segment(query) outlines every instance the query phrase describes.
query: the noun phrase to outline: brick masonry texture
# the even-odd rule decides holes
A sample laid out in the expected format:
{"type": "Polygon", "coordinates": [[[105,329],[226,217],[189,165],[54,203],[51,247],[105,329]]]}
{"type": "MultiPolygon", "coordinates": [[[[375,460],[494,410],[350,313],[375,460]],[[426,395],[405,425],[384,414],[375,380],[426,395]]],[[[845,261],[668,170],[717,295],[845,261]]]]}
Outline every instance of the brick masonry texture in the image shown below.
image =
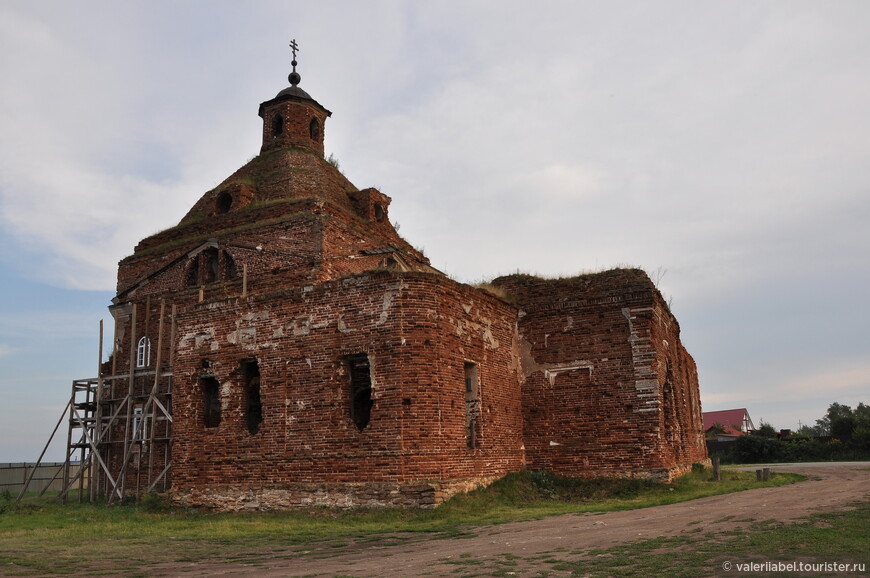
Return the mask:
{"type": "Polygon", "coordinates": [[[679,326],[646,274],[640,270],[620,269],[568,279],[548,280],[519,275],[495,279],[492,284],[512,295],[518,305],[524,382],[524,430],[528,467],[572,476],[655,477],[669,479],[688,470],[692,463],[706,460],[695,362],[679,342],[679,326]]]}
{"type": "Polygon", "coordinates": [[[175,409],[174,484],[178,489],[219,485],[224,481],[268,487],[297,482],[410,482],[463,479],[510,472],[522,466],[522,437],[514,426],[520,419],[520,395],[515,367],[510,366],[514,323],[511,309],[495,298],[442,277],[423,273],[374,273],[253,298],[195,307],[179,316],[174,399],[175,409]],[[360,353],[367,355],[371,364],[372,397],[371,422],[362,432],[353,424],[349,410],[350,384],[342,357],[360,353]],[[480,363],[484,404],[479,447],[470,451],[466,444],[463,362],[467,359],[480,363]],[[256,358],[260,369],[264,422],[256,436],[246,431],[239,361],[256,358]],[[222,383],[223,420],[218,428],[204,427],[202,395],[197,381],[204,372],[222,383]]]}
{"type": "MultiPolygon", "coordinates": [[[[624,269],[554,281],[519,274],[494,280],[488,291],[458,283],[431,267],[427,258],[398,235],[389,220],[390,198],[374,188],[359,190],[323,157],[323,137],[328,111],[302,92],[283,93],[260,106],[264,141],[260,154],[211,191],[206,192],[176,226],[145,239],[119,265],[117,295],[111,308],[115,319],[115,352],[103,371],[111,390],[105,411],[131,391],[137,404],[148,398],[159,358],[158,390],[171,399],[172,422],[155,417],[154,428],[171,441],[171,493],[178,502],[229,510],[286,508],[301,506],[435,506],[451,496],[524,468],[548,470],[565,476],[654,477],[669,480],[705,458],[696,367],[680,342],[679,325],[644,272],[624,269]],[[143,336],[150,342],[150,358],[138,368],[143,336]]],[[[123,431],[119,428],[104,455],[115,473],[122,471],[123,431]]],[[[126,488],[138,488],[139,463],[125,469],[126,488]]]]}

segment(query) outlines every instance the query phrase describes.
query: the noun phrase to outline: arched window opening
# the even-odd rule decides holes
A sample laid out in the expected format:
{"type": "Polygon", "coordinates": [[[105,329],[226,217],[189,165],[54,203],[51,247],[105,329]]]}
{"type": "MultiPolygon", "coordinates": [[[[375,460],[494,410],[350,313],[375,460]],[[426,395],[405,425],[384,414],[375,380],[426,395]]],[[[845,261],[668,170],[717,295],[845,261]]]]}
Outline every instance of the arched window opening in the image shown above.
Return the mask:
{"type": "Polygon", "coordinates": [[[351,418],[359,431],[363,431],[369,423],[371,410],[373,405],[370,367],[370,363],[367,355],[363,353],[345,356],[343,360],[349,375],[350,387],[350,408],[351,418]]]}
{"type": "Polygon", "coordinates": [[[217,380],[212,376],[200,378],[200,386],[202,391],[204,424],[206,428],[214,428],[219,426],[221,421],[221,409],[220,386],[217,380]]]}
{"type": "Polygon", "coordinates": [[[225,191],[220,193],[217,197],[215,201],[215,210],[217,214],[224,214],[230,211],[232,207],[234,199],[232,195],[228,192],[225,191]]]}
{"type": "Polygon", "coordinates": [[[284,119],[280,114],[276,114],[272,120],[272,136],[278,136],[283,134],[284,126],[284,119]]]}
{"type": "Polygon", "coordinates": [[[379,222],[383,221],[385,217],[385,213],[384,209],[382,205],[375,203],[374,206],[374,212],[375,220],[379,222]]]}
{"type": "Polygon", "coordinates": [[[136,367],[140,368],[150,366],[151,345],[150,340],[144,336],[139,339],[137,346],[136,367]]]}
{"type": "Polygon", "coordinates": [[[309,125],[309,131],[311,139],[317,141],[320,136],[320,124],[317,118],[312,118],[312,119],[309,125]]]}
{"type": "Polygon", "coordinates": [[[246,360],[242,362],[242,372],[246,397],[246,419],[248,430],[253,436],[259,432],[260,426],[263,421],[263,409],[261,400],[260,385],[260,373],[257,360],[246,360]]]}
{"type": "Polygon", "coordinates": [[[210,247],[189,260],[184,277],[187,287],[194,287],[220,281],[226,281],[234,279],[239,276],[238,268],[233,258],[229,252],[210,247]]]}

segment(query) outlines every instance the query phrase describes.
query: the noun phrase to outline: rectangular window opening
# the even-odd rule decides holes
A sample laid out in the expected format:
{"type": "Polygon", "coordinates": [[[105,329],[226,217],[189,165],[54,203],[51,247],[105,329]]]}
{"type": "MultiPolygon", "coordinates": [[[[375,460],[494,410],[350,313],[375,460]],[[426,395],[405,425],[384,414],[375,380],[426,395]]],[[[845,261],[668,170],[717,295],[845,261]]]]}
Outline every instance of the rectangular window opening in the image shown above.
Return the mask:
{"type": "Polygon", "coordinates": [[[149,425],[149,421],[143,413],[144,410],[142,406],[136,406],[133,410],[133,415],[131,435],[132,442],[140,442],[148,438],[148,434],[147,432],[149,425]]]}
{"type": "Polygon", "coordinates": [[[260,426],[263,421],[263,409],[261,400],[260,383],[260,373],[258,363],[256,359],[242,361],[241,367],[244,384],[244,390],[246,393],[246,420],[248,429],[251,434],[255,435],[259,432],[260,426]]]}
{"type": "Polygon", "coordinates": [[[200,384],[203,394],[203,400],[204,424],[206,428],[214,428],[219,426],[221,421],[221,412],[220,383],[213,377],[204,377],[200,379],[200,384]]]}
{"type": "Polygon", "coordinates": [[[350,408],[351,418],[359,431],[363,431],[369,423],[373,401],[371,396],[372,390],[370,362],[367,354],[362,353],[344,356],[343,360],[349,376],[350,388],[350,408]]]}
{"type": "Polygon", "coordinates": [[[478,392],[479,388],[478,365],[473,362],[465,361],[464,366],[465,388],[466,422],[465,421],[466,430],[467,447],[472,450],[478,446],[479,421],[480,405],[478,392]]]}

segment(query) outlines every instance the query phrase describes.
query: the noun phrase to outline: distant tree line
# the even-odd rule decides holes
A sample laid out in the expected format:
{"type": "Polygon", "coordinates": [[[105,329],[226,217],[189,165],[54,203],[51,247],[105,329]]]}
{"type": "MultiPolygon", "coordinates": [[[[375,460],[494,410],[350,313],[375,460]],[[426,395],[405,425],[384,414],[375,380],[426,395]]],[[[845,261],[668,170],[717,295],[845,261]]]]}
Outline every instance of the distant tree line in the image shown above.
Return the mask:
{"type": "Polygon", "coordinates": [[[832,402],[823,418],[817,419],[814,426],[802,425],[797,431],[781,434],[770,424],[762,421],[759,428],[746,435],[739,437],[733,442],[715,444],[711,450],[711,456],[718,456],[723,463],[793,462],[808,461],[841,461],[870,459],[870,406],[861,403],[853,410],[850,406],[832,402]]]}

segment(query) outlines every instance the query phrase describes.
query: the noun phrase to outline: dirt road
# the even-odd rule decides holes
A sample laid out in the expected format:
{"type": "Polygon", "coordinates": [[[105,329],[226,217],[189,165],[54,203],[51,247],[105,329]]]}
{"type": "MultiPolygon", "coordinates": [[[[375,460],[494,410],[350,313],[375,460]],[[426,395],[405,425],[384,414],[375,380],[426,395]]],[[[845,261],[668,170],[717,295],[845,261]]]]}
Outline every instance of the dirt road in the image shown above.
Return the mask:
{"type": "MultiPolygon", "coordinates": [[[[703,528],[703,532],[721,532],[748,527],[753,521],[774,520],[789,522],[816,512],[841,510],[853,502],[870,499],[870,462],[842,464],[795,464],[772,466],[778,470],[802,473],[810,478],[806,482],[773,488],[766,488],[700,499],[676,504],[622,512],[558,516],[536,521],[505,524],[477,529],[475,538],[419,540],[390,545],[366,543],[344,547],[339,552],[313,549],[301,557],[292,551],[277,553],[275,558],[264,564],[207,566],[196,564],[179,568],[186,576],[205,575],[310,576],[442,576],[455,574],[457,561],[472,557],[476,560],[514,555],[524,559],[546,553],[554,557],[571,556],[570,552],[583,549],[608,547],[663,536],[676,536],[692,529],[703,528]]],[[[514,569],[515,575],[535,575],[521,565],[514,569]]]]}

